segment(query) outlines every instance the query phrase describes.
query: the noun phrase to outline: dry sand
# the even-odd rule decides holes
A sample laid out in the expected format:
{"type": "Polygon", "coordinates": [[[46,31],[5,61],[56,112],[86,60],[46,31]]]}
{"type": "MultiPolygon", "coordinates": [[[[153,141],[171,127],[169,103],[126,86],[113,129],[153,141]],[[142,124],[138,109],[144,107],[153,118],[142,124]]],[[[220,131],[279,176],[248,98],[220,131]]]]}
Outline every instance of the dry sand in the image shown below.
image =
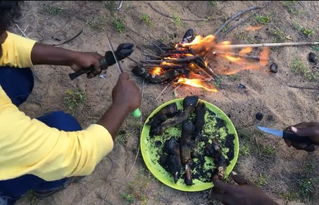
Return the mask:
{"type": "MultiPolygon", "coordinates": [[[[261,186],[266,192],[279,200],[281,204],[316,204],[319,200],[319,191],[314,191],[313,200],[308,202],[294,194],[303,192],[297,182],[304,176],[314,179],[314,187],[318,188],[319,167],[318,152],[309,154],[286,147],[283,141],[256,132],[253,127],[258,124],[277,128],[281,128],[304,121],[318,121],[318,107],[319,91],[304,90],[287,87],[287,84],[314,86],[319,86],[317,81],[310,82],[305,78],[291,72],[291,62],[298,57],[308,67],[314,67],[307,62],[307,54],[311,51],[311,47],[285,47],[271,50],[271,60],[279,65],[279,72],[275,74],[268,72],[267,68],[254,71],[244,71],[233,77],[222,77],[221,88],[218,93],[210,93],[186,87],[179,88],[175,94],[171,91],[155,99],[165,86],[145,84],[143,88],[143,100],[141,108],[144,120],[152,110],[165,101],[190,94],[198,94],[204,99],[218,106],[229,114],[239,132],[242,150],[236,170],[261,186]],[[262,112],[265,117],[261,122],[255,120],[256,112],[262,112]],[[240,82],[248,88],[243,91],[237,87],[240,82]]],[[[75,34],[83,28],[83,34],[63,47],[75,50],[105,52],[107,47],[106,32],[110,35],[114,45],[124,42],[132,42],[139,45],[149,43],[139,36],[177,42],[188,28],[193,28],[198,34],[207,35],[213,33],[228,17],[241,10],[254,5],[263,5],[263,2],[124,2],[121,10],[112,14],[105,6],[105,2],[25,2],[23,16],[18,24],[28,37],[47,43],[57,43],[53,38],[64,40],[75,34]],[[195,22],[167,18],[152,10],[148,5],[151,4],[163,13],[188,19],[209,18],[214,20],[195,22]],[[114,15],[125,22],[126,30],[120,34],[114,29],[111,22],[114,15]],[[150,15],[152,25],[148,26],[138,18],[144,14],[150,15]]],[[[208,199],[209,191],[197,193],[185,193],[168,188],[159,182],[147,171],[140,154],[134,162],[138,150],[139,134],[142,123],[131,117],[126,120],[121,129],[126,131],[117,142],[113,151],[97,167],[94,173],[51,197],[40,201],[29,194],[19,201],[18,204],[61,205],[94,205],[156,204],[193,205],[219,204],[208,199]]],[[[84,76],[71,82],[68,78],[69,68],[57,66],[35,66],[33,70],[35,75],[35,87],[33,93],[21,109],[34,118],[48,111],[59,110],[67,110],[63,100],[67,90],[82,90],[87,97],[87,102],[76,107],[74,114],[84,127],[97,121],[111,101],[111,91],[117,79],[118,72],[114,66],[108,69],[106,79],[98,78],[88,80],[84,76]]],[[[224,38],[236,43],[271,42],[277,38],[270,33],[275,27],[279,28],[294,41],[309,40],[318,40],[319,16],[319,2],[296,2],[286,6],[281,2],[273,2],[258,13],[271,16],[271,21],[260,30],[253,32],[245,32],[244,28],[255,23],[255,18],[251,17],[247,22],[230,33],[224,38]],[[293,23],[315,30],[315,34],[307,39],[293,27],[293,23]]],[[[137,50],[131,57],[142,60],[141,51],[137,50]]],[[[124,60],[125,70],[129,71],[132,62],[124,60]]],[[[15,25],[13,26],[12,31],[21,34],[15,25]]],[[[137,82],[142,88],[142,81],[133,76],[137,82]]],[[[318,66],[311,69],[317,70],[318,66]]]]}

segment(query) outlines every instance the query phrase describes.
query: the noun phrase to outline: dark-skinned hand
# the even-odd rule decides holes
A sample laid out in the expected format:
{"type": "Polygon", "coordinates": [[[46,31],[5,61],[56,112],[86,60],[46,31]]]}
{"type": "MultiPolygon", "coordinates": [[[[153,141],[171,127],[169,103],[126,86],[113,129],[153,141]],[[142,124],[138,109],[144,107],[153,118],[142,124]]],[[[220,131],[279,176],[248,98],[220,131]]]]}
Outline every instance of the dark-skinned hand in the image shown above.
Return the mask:
{"type": "Polygon", "coordinates": [[[213,179],[214,187],[213,186],[211,197],[222,202],[223,204],[228,205],[279,205],[269,197],[260,189],[254,185],[252,183],[237,175],[232,175],[233,180],[239,185],[228,184],[222,181],[216,175],[213,179]]]}
{"type": "Polygon", "coordinates": [[[120,74],[118,81],[114,88],[112,92],[113,104],[120,105],[118,106],[125,110],[126,109],[130,112],[131,112],[140,106],[141,102],[141,95],[140,90],[134,81],[130,80],[129,77],[128,73],[125,72],[120,74]]]}
{"type": "MultiPolygon", "coordinates": [[[[101,70],[106,70],[109,66],[114,65],[116,62],[113,55],[111,51],[107,51],[105,54],[104,59],[105,59],[104,64],[101,64],[101,59],[104,57],[97,53],[87,52],[76,52],[73,58],[73,62],[71,66],[71,67],[74,71],[78,71],[84,69],[88,69],[91,71],[87,73],[87,78],[92,78],[98,75],[103,71],[101,70]]],[[[115,52],[118,61],[122,60],[127,57],[130,56],[133,51],[133,49],[134,45],[130,43],[122,43],[124,44],[120,44],[115,52]]]]}
{"type": "Polygon", "coordinates": [[[303,122],[298,124],[297,124],[286,128],[285,131],[290,132],[309,139],[314,144],[310,144],[300,143],[286,139],[285,140],[286,144],[290,147],[292,146],[298,150],[304,150],[310,152],[314,151],[315,149],[315,145],[319,145],[319,123],[317,122],[303,122]]]}

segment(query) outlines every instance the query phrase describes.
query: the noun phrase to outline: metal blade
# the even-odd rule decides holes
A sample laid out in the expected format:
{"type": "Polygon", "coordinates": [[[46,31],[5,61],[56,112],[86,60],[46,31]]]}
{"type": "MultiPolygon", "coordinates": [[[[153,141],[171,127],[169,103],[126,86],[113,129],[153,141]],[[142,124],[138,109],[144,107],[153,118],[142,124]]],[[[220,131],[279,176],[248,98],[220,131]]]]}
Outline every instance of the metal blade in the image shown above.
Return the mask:
{"type": "Polygon", "coordinates": [[[117,59],[115,54],[114,49],[110,40],[107,34],[108,43],[114,58],[118,68],[121,73],[123,73],[123,70],[120,64],[117,59]]]}
{"type": "Polygon", "coordinates": [[[274,135],[281,138],[283,137],[283,131],[281,130],[274,129],[265,127],[257,126],[258,129],[264,132],[269,134],[274,135]]]}

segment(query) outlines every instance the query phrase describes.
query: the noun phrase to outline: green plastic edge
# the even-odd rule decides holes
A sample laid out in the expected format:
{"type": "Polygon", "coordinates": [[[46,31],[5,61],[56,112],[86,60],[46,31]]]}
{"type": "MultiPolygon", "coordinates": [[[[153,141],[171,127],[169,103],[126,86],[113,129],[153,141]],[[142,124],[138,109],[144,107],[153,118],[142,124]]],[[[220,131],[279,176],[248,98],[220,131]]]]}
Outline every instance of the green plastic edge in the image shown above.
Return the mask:
{"type": "MultiPolygon", "coordinates": [[[[187,186],[182,184],[176,184],[169,179],[162,177],[162,173],[161,173],[155,168],[151,162],[151,160],[146,152],[147,141],[146,138],[148,135],[149,129],[145,128],[150,126],[145,125],[152,116],[153,116],[164,107],[172,103],[182,102],[183,98],[179,98],[165,102],[154,110],[145,121],[141,134],[140,141],[140,147],[143,159],[146,166],[153,175],[157,179],[164,184],[174,189],[187,192],[194,192],[203,191],[211,188],[214,186],[213,183],[207,183],[195,184],[191,186],[187,186]]],[[[227,122],[227,127],[231,133],[235,135],[234,144],[234,157],[232,161],[231,159],[230,165],[226,168],[225,173],[225,178],[227,178],[235,166],[237,162],[239,153],[239,141],[237,132],[235,127],[232,122],[228,117],[221,109],[214,105],[204,100],[199,101],[204,102],[208,109],[216,113],[216,114],[227,122]]]]}

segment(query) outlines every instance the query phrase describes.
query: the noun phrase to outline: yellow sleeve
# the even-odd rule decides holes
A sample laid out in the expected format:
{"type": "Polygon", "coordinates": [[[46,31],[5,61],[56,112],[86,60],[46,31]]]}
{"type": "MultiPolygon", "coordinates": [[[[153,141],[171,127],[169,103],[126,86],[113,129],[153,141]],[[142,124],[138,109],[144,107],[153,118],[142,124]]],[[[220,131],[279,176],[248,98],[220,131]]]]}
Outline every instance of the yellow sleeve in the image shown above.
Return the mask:
{"type": "Polygon", "coordinates": [[[33,66],[33,64],[31,58],[31,54],[34,44],[35,46],[36,41],[8,32],[7,33],[7,37],[3,44],[1,45],[3,54],[0,59],[0,66],[9,66],[19,68],[24,68],[33,66]]]}
{"type": "Polygon", "coordinates": [[[36,119],[31,119],[18,109],[10,100],[0,86],[0,163],[1,167],[0,172],[0,180],[11,179],[26,174],[32,174],[48,181],[56,180],[66,177],[88,175],[92,173],[95,167],[101,160],[101,159],[111,151],[113,147],[113,140],[109,132],[102,126],[97,124],[93,124],[83,131],[69,132],[61,131],[57,129],[49,127],[36,119]]]}

